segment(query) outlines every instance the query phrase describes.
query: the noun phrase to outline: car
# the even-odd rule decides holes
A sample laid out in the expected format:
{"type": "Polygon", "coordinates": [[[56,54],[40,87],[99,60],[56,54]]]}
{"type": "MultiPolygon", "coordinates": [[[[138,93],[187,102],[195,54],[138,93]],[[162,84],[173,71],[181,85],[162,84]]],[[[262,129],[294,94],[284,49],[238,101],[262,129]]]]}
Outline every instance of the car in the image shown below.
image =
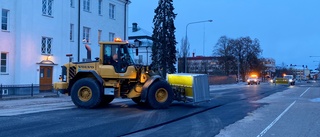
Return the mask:
{"type": "Polygon", "coordinates": [[[248,86],[249,85],[251,85],[256,84],[256,85],[260,84],[260,79],[255,75],[251,76],[247,79],[248,86]]]}
{"type": "Polygon", "coordinates": [[[295,80],[293,75],[285,75],[283,78],[287,79],[289,85],[295,85],[295,80]]]}
{"type": "Polygon", "coordinates": [[[270,80],[270,83],[275,83],[276,82],[276,78],[274,78],[270,80]]]}

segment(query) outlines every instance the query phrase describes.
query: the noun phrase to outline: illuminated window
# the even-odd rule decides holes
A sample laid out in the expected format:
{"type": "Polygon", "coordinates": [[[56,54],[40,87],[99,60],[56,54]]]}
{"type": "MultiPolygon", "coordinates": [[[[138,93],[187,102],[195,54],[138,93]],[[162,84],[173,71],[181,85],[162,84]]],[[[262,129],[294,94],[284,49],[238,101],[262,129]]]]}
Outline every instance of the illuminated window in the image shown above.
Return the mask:
{"type": "Polygon", "coordinates": [[[89,12],[90,12],[90,0],[83,0],[83,10],[89,12]]]}
{"type": "Polygon", "coordinates": [[[86,40],[83,42],[89,42],[90,40],[90,28],[86,27],[83,27],[83,40],[86,40]]]}
{"type": "Polygon", "coordinates": [[[44,54],[51,54],[52,42],[52,38],[44,37],[42,37],[41,44],[42,42],[41,46],[42,44],[41,49],[41,53],[44,54]]]}
{"type": "Polygon", "coordinates": [[[42,14],[45,15],[52,16],[53,8],[53,0],[42,0],[42,14]]]}
{"type": "Polygon", "coordinates": [[[1,53],[0,68],[1,66],[0,70],[1,74],[7,73],[7,69],[8,59],[8,53],[1,53]]]}
{"type": "Polygon", "coordinates": [[[111,19],[115,19],[115,5],[113,4],[109,4],[109,18],[111,19]]]}
{"type": "Polygon", "coordinates": [[[109,36],[109,41],[113,41],[115,36],[115,33],[111,33],[110,31],[109,36]]]}
{"type": "Polygon", "coordinates": [[[8,30],[8,25],[9,21],[8,23],[9,10],[2,9],[2,16],[1,29],[4,30],[8,30]]]}
{"type": "Polygon", "coordinates": [[[99,0],[98,7],[98,14],[101,15],[102,15],[102,0],[99,0]]]}

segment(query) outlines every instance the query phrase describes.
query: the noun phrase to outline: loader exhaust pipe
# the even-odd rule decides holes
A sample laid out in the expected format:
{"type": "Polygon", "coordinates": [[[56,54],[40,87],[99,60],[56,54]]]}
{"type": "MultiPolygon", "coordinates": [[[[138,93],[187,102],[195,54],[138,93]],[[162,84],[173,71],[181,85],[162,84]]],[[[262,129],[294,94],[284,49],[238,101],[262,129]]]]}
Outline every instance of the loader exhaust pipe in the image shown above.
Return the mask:
{"type": "Polygon", "coordinates": [[[85,47],[87,51],[87,61],[91,61],[91,49],[89,45],[87,44],[85,44],[85,47]]]}

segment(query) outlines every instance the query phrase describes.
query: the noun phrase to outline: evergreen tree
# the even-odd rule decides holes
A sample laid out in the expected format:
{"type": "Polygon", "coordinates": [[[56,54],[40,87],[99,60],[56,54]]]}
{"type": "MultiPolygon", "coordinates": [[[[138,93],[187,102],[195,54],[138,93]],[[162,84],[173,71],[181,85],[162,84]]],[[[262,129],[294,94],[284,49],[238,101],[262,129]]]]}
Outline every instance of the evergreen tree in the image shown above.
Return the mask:
{"type": "Polygon", "coordinates": [[[154,25],[153,30],[152,40],[153,38],[152,53],[152,63],[151,65],[153,70],[155,70],[161,72],[162,77],[165,78],[166,77],[166,73],[172,73],[176,72],[176,68],[175,68],[174,64],[176,64],[176,44],[177,44],[175,36],[175,31],[174,20],[177,14],[173,13],[174,8],[172,2],[173,4],[173,0],[159,0],[158,6],[155,10],[155,15],[153,21],[154,25]]]}

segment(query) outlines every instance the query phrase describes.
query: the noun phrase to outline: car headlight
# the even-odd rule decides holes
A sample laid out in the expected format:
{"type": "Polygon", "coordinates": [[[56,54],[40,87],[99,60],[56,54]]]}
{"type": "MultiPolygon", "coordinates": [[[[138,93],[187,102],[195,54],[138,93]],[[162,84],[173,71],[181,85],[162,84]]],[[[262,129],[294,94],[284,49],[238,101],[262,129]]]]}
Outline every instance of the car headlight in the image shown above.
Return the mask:
{"type": "Polygon", "coordinates": [[[256,82],[257,82],[257,80],[253,80],[256,82]]]}
{"type": "Polygon", "coordinates": [[[247,80],[247,82],[250,82],[250,80],[247,80]]]}
{"type": "Polygon", "coordinates": [[[290,79],[289,78],[289,82],[292,82],[294,80],[290,79]]]}

